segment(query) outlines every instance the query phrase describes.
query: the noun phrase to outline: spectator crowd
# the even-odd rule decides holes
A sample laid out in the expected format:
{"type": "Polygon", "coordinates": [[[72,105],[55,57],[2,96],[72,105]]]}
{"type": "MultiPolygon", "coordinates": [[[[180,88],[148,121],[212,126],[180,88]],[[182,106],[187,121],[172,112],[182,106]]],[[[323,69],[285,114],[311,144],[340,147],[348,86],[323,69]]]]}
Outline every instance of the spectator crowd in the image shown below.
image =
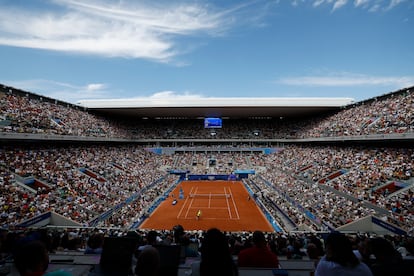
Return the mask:
{"type": "MultiPolygon", "coordinates": [[[[167,155],[152,150],[160,145],[150,139],[186,139],[196,138],[209,139],[230,138],[254,140],[258,138],[269,139],[384,135],[414,133],[414,93],[408,88],[346,107],[333,114],[301,120],[281,119],[245,120],[229,120],[222,129],[206,130],[198,120],[150,120],[134,123],[101,117],[74,106],[68,106],[33,95],[20,95],[4,88],[0,95],[0,132],[63,135],[68,136],[137,139],[148,139],[148,145],[129,143],[36,143],[5,143],[0,146],[0,225],[3,229],[0,244],[3,256],[9,254],[14,242],[26,235],[35,235],[46,244],[49,252],[60,250],[74,250],[98,252],[104,236],[135,235],[144,241],[148,231],[138,229],[137,225],[148,215],[155,203],[163,198],[178,182],[178,176],[170,174],[170,170],[184,170],[196,174],[230,174],[239,169],[254,169],[256,174],[242,181],[256,200],[262,202],[272,217],[283,229],[283,233],[262,233],[246,232],[224,233],[217,229],[210,231],[208,235],[224,236],[231,255],[239,257],[239,253],[248,247],[267,248],[276,256],[291,258],[314,258],[318,261],[326,253],[324,245],[326,239],[316,232],[331,231],[372,214],[404,230],[411,236],[414,232],[414,151],[412,147],[394,144],[390,146],[350,144],[345,145],[285,144],[273,152],[250,150],[246,144],[220,145],[202,145],[203,150],[189,142],[178,147],[165,147],[167,155]],[[50,211],[57,213],[79,225],[78,229],[61,229],[32,232],[18,228],[21,223],[50,211]],[[292,234],[302,229],[303,234],[292,234]]],[[[340,263],[335,255],[335,243],[350,243],[354,251],[366,242],[378,261],[381,253],[374,253],[377,239],[366,234],[347,236],[347,240],[330,240],[330,255],[322,261],[340,263]]],[[[403,256],[412,254],[412,237],[388,236],[382,238],[403,256]]],[[[187,231],[186,237],[201,248],[206,231],[187,231]]],[[[156,232],[159,243],[173,240],[173,233],[169,230],[156,232]]],[[[353,257],[347,261],[356,265],[365,257],[360,253],[358,262],[353,257]]],[[[371,262],[366,264],[374,275],[380,275],[371,262]]],[[[199,270],[203,268],[202,250],[199,270]]],[[[277,259],[272,255],[268,258],[275,263],[277,259]]]]}

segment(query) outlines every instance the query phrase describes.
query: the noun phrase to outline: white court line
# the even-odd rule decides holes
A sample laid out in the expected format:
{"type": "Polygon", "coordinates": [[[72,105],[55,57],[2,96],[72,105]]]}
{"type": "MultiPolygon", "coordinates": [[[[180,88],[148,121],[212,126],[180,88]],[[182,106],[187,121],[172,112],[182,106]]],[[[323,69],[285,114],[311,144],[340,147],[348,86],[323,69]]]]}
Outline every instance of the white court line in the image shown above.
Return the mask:
{"type": "MultiPolygon", "coordinates": [[[[181,208],[177,216],[177,219],[180,218],[181,214],[183,211],[183,210],[187,203],[189,197],[187,196],[184,202],[184,203],[181,208]]],[[[190,194],[191,192],[192,191],[194,187],[191,187],[190,194]]]]}
{"type": "MultiPolygon", "coordinates": [[[[231,192],[231,187],[228,187],[228,192],[230,193],[227,193],[227,187],[223,187],[227,205],[227,207],[211,207],[212,192],[209,193],[208,202],[208,207],[209,209],[218,210],[228,210],[229,214],[229,218],[227,219],[234,220],[239,220],[240,218],[238,211],[237,206],[234,200],[233,196],[231,192]],[[232,202],[235,210],[236,216],[237,217],[233,218],[231,210],[231,205],[227,196],[229,196],[232,198],[232,202]]],[[[200,209],[200,207],[192,207],[193,203],[193,202],[196,197],[192,197],[186,210],[185,216],[182,218],[181,216],[184,210],[184,209],[187,205],[190,196],[187,196],[177,216],[178,219],[194,219],[191,217],[189,217],[189,212],[193,209],[200,209]]],[[[197,192],[199,187],[196,187],[192,186],[189,195],[192,194],[197,195],[197,192]]],[[[210,219],[214,220],[215,219],[220,220],[220,218],[203,218],[206,219],[210,219]]]]}
{"type": "MultiPolygon", "coordinates": [[[[188,198],[187,196],[177,216],[177,219],[180,217],[183,210],[188,200],[188,198]]],[[[190,188],[193,189],[193,187],[190,188]]]]}
{"type": "Polygon", "coordinates": [[[228,212],[229,214],[229,218],[232,219],[232,216],[230,208],[229,202],[226,191],[226,187],[224,187],[224,192],[226,200],[228,212]]]}
{"type": "MultiPolygon", "coordinates": [[[[229,221],[229,218],[225,217],[227,218],[217,218],[215,217],[211,218],[207,217],[203,217],[203,221],[205,220],[220,221],[229,221]]],[[[183,220],[195,220],[192,218],[183,218],[183,220]]],[[[233,220],[235,220],[234,218],[233,220]]]]}
{"type": "MultiPolygon", "coordinates": [[[[187,206],[187,211],[185,215],[185,218],[189,217],[188,216],[188,214],[190,210],[192,207],[191,207],[193,203],[194,199],[194,197],[192,197],[188,207],[187,206]]],[[[195,190],[196,193],[198,189],[198,185],[195,190]]]]}
{"type": "Polygon", "coordinates": [[[237,206],[234,200],[234,198],[231,192],[231,188],[230,191],[230,193],[234,208],[235,208],[235,210],[237,217],[236,219],[240,219],[240,217],[238,211],[237,206]]]}
{"type": "MultiPolygon", "coordinates": [[[[208,209],[215,210],[228,210],[228,207],[212,207],[208,209]]],[[[190,207],[190,209],[201,209],[198,207],[190,207]]]]}

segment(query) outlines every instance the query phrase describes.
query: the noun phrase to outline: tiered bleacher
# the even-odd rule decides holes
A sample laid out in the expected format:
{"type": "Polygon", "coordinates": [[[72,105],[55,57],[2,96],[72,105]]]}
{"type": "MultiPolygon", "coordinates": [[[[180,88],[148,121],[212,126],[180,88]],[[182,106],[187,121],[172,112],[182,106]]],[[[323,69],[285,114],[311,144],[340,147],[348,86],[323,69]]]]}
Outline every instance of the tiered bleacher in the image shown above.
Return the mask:
{"type": "MultiPolygon", "coordinates": [[[[237,170],[255,170],[255,174],[242,180],[244,185],[267,211],[270,222],[281,227],[280,231],[266,233],[269,246],[281,259],[281,269],[286,269],[289,275],[312,275],[315,262],[306,254],[309,243],[323,243],[326,232],[337,231],[346,232],[356,248],[359,240],[384,236],[405,259],[411,259],[414,228],[414,181],[412,140],[414,136],[414,98],[413,87],[404,89],[346,107],[333,114],[298,120],[265,119],[261,120],[243,119],[229,120],[224,128],[216,130],[214,136],[194,120],[151,120],[130,122],[99,116],[79,107],[3,85],[0,94],[0,139],[0,201],[1,251],[4,269],[14,269],[10,264],[15,244],[26,236],[41,238],[48,246],[51,262],[49,270],[72,267],[79,268],[73,275],[84,275],[99,263],[99,254],[90,257],[85,255],[89,238],[97,232],[105,237],[135,236],[140,242],[146,234],[146,230],[138,230],[139,225],[165,197],[180,179],[173,171],[187,171],[194,175],[227,175],[237,170]],[[305,254],[296,260],[292,254],[294,244],[305,254]],[[228,139],[232,141],[220,143],[220,139],[228,139]],[[191,139],[202,139],[196,143],[191,139]],[[184,139],[177,145],[177,139],[184,139]]],[[[251,233],[226,233],[235,260],[239,249],[247,246],[251,233]]],[[[271,275],[271,270],[240,268],[240,275],[271,275]]],[[[188,231],[189,240],[201,246],[204,231],[188,231]]],[[[189,258],[180,264],[179,275],[188,275],[193,259],[189,258]]],[[[158,232],[160,240],[167,240],[171,229],[158,232]]],[[[322,247],[318,257],[325,253],[322,247]]]]}

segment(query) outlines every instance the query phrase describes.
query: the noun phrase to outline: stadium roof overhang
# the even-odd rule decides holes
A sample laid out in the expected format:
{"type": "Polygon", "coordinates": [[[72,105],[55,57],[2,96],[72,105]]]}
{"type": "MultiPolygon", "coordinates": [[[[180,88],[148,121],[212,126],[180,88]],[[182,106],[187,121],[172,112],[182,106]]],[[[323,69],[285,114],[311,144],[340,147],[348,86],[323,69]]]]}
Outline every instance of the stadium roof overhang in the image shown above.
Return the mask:
{"type": "Polygon", "coordinates": [[[207,117],[238,118],[261,117],[305,117],[311,115],[334,111],[353,103],[353,98],[199,98],[163,99],[142,98],[138,99],[91,100],[80,101],[78,104],[89,109],[89,110],[113,116],[122,116],[142,118],[175,118],[179,117],[192,118],[207,117]]]}

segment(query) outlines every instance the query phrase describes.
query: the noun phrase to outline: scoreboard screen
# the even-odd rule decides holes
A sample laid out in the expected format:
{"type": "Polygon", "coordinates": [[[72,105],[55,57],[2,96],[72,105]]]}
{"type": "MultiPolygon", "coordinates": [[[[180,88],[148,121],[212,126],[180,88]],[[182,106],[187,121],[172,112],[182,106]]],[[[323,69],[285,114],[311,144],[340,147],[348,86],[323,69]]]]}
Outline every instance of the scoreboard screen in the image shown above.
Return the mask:
{"type": "Polygon", "coordinates": [[[220,118],[216,118],[206,117],[208,118],[204,118],[204,128],[222,128],[222,119],[220,118]]]}

